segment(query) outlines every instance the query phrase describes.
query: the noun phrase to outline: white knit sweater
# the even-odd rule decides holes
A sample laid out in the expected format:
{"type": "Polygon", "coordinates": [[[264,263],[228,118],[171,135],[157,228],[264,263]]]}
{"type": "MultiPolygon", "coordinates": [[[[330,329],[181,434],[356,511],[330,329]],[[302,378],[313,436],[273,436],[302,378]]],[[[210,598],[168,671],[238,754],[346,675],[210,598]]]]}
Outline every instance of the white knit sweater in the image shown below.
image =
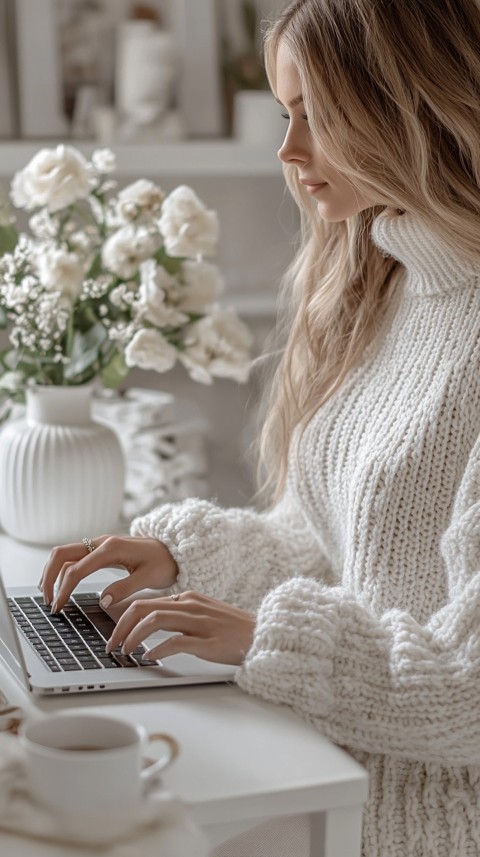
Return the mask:
{"type": "Polygon", "coordinates": [[[291,455],[287,495],[274,511],[263,515],[252,509],[225,509],[197,499],[164,506],[133,522],[132,533],[156,536],[168,546],[179,565],[178,590],[195,589],[258,613],[253,644],[237,678],[241,688],[275,703],[287,703],[366,766],[371,781],[364,820],[364,856],[375,857],[479,857],[480,848],[480,272],[430,232],[418,217],[385,210],[374,223],[372,237],[381,249],[404,264],[406,271],[382,330],[341,389],[313,418],[301,441],[298,457],[291,455]]]}

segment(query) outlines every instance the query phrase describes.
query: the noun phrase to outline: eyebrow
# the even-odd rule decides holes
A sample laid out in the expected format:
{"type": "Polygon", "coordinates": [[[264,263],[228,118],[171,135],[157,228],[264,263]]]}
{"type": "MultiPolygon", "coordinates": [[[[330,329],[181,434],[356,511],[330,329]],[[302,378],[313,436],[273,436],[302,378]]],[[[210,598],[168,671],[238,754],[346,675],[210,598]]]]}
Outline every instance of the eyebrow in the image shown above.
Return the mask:
{"type": "Polygon", "coordinates": [[[304,95],[300,94],[293,98],[285,105],[283,105],[281,101],[277,98],[276,99],[276,100],[281,106],[285,106],[289,108],[292,108],[303,102],[303,96],[304,95]]]}

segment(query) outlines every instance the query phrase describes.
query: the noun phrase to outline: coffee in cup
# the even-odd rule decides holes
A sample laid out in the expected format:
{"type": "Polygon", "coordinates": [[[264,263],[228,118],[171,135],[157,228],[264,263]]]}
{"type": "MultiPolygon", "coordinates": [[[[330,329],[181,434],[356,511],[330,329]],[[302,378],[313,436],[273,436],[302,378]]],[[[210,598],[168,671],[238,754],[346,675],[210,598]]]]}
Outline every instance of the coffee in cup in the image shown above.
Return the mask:
{"type": "Polygon", "coordinates": [[[60,817],[81,820],[82,816],[101,815],[105,821],[132,818],[143,799],[149,783],[172,763],[178,752],[178,745],[171,736],[160,733],[148,735],[144,728],[119,718],[94,714],[61,713],[21,724],[18,737],[25,753],[27,784],[35,800],[60,817]],[[152,741],[161,741],[166,747],[161,757],[149,764],[145,757],[146,748],[152,741]]]}

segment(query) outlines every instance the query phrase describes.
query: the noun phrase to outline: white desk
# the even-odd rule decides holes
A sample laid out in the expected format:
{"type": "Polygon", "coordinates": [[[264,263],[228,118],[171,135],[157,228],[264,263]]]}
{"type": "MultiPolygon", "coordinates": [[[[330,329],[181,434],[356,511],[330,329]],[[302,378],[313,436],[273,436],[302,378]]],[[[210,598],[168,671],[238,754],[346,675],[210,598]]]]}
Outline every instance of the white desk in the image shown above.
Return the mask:
{"type": "MultiPolygon", "coordinates": [[[[302,813],[310,813],[312,828],[311,857],[360,857],[362,807],[367,795],[367,775],[362,767],[285,707],[268,704],[244,693],[235,686],[219,685],[69,695],[64,697],[39,698],[28,694],[0,667],[0,687],[9,698],[33,713],[46,713],[65,709],[78,708],[118,715],[142,724],[149,730],[171,732],[179,742],[182,754],[163,777],[166,787],[183,800],[200,826],[206,830],[213,846],[271,817],[302,813]]],[[[0,534],[0,566],[6,583],[20,585],[37,582],[48,553],[46,549],[22,545],[0,534]]],[[[15,850],[15,857],[22,857],[22,850],[15,850]]],[[[0,853],[5,853],[0,836],[0,853]]]]}

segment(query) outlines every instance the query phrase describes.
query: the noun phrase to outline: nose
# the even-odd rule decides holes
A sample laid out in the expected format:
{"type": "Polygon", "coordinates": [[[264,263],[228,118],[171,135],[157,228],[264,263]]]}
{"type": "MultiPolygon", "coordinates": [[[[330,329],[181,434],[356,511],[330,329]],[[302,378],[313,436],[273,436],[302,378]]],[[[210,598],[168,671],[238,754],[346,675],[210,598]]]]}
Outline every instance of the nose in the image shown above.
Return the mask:
{"type": "Polygon", "coordinates": [[[285,164],[301,165],[307,162],[311,157],[307,151],[305,146],[302,141],[300,136],[290,122],[283,143],[277,153],[278,158],[285,164]]]}

